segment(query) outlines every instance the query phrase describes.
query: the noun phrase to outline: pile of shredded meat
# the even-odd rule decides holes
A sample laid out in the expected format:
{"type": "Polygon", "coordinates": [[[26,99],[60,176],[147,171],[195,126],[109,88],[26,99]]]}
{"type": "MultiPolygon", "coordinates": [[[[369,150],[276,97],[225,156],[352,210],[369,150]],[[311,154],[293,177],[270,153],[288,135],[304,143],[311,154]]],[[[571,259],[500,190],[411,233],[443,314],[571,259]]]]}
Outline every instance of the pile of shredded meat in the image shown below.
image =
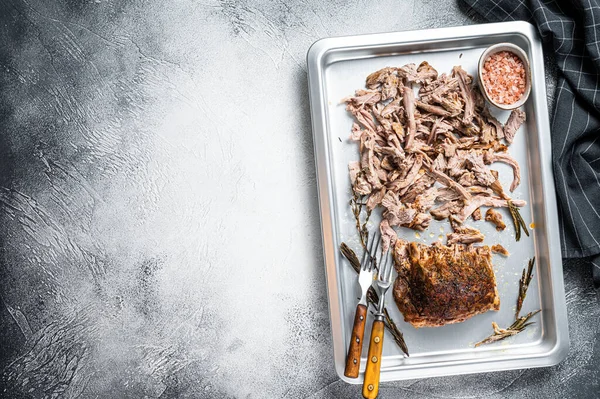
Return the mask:
{"type": "MultiPolygon", "coordinates": [[[[469,216],[481,218],[480,207],[506,207],[510,198],[499,183],[497,171],[489,168],[493,163],[500,162],[510,165],[513,170],[513,180],[509,191],[514,191],[520,183],[520,167],[507,151],[507,146],[512,143],[516,132],[525,119],[525,112],[513,110],[504,126],[491,114],[478,87],[473,86],[473,79],[459,66],[455,66],[450,74],[440,74],[425,61],[418,66],[410,63],[401,67],[386,67],[369,75],[366,80],[366,89],[357,90],[355,95],[344,99],[347,109],[355,118],[352,128],[351,139],[359,143],[361,160],[348,164],[354,195],[366,197],[366,207],[371,210],[381,205],[384,210],[380,227],[386,249],[397,237],[393,226],[402,226],[417,230],[427,229],[433,217],[439,221],[448,217],[455,231],[447,236],[450,244],[482,242],[483,237],[478,230],[461,226],[469,216]],[[418,86],[418,97],[413,93],[418,86]]],[[[515,206],[522,207],[526,201],[511,200],[515,206]]]]}

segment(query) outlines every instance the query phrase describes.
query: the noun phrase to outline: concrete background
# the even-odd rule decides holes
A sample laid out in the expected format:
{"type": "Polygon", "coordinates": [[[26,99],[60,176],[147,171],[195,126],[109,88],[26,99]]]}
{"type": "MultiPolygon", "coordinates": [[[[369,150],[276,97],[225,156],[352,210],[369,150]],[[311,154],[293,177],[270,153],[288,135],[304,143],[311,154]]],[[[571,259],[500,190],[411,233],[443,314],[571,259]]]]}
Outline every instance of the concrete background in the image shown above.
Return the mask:
{"type": "MultiPolygon", "coordinates": [[[[11,398],[360,398],[360,388],[340,381],[334,372],[326,297],[307,88],[305,57],[308,46],[321,37],[471,24],[475,22],[452,1],[232,1],[0,0],[0,395],[11,398]]],[[[387,383],[381,388],[381,398],[506,398],[597,397],[600,390],[600,297],[592,286],[590,270],[568,261],[564,268],[571,337],[571,351],[565,362],[550,368],[387,383]]],[[[547,76],[551,94],[554,80],[552,68],[547,76]]]]}

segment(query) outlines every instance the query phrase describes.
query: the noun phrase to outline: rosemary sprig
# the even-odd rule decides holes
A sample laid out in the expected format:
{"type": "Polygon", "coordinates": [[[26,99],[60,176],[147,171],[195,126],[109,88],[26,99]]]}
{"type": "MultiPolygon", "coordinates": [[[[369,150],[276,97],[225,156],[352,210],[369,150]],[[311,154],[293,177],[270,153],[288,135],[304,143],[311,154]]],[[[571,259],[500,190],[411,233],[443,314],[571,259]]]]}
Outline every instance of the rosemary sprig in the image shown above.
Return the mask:
{"type": "Polygon", "coordinates": [[[360,262],[354,251],[345,243],[343,241],[340,246],[340,250],[344,257],[348,260],[355,271],[355,272],[359,273],[361,267],[360,262]]]}
{"type": "Polygon", "coordinates": [[[392,335],[393,339],[407,357],[409,356],[408,348],[406,344],[402,333],[397,327],[393,320],[391,318],[386,308],[384,308],[384,314],[385,318],[384,325],[392,335]]]}
{"type": "Polygon", "coordinates": [[[353,197],[350,201],[350,206],[353,213],[355,219],[356,227],[358,233],[361,241],[361,245],[366,249],[366,240],[364,240],[361,231],[361,227],[360,216],[362,209],[363,204],[360,202],[360,198],[353,191],[353,197]]]}
{"type": "Polygon", "coordinates": [[[515,235],[516,241],[520,241],[521,235],[521,229],[523,229],[526,235],[529,236],[528,228],[523,219],[520,213],[519,208],[514,205],[511,200],[507,200],[508,208],[512,218],[515,226],[515,230],[516,234],[515,235]]]}
{"type": "Polygon", "coordinates": [[[354,186],[351,186],[352,192],[352,198],[350,202],[351,209],[355,218],[356,228],[363,247],[366,251],[366,246],[368,238],[368,233],[367,224],[369,220],[371,214],[371,210],[367,208],[365,220],[361,223],[361,217],[363,206],[366,206],[366,201],[368,198],[368,196],[362,196],[354,190],[354,186]]]}
{"type": "Polygon", "coordinates": [[[499,341],[522,332],[525,328],[534,322],[528,322],[533,316],[540,312],[539,308],[538,310],[531,312],[526,315],[519,318],[507,329],[500,329],[496,322],[492,322],[492,326],[494,330],[493,334],[481,341],[475,344],[475,348],[481,345],[499,341]]]}
{"type": "Polygon", "coordinates": [[[368,222],[371,215],[371,210],[367,208],[366,215],[366,217],[363,223],[360,231],[361,237],[362,242],[366,249],[366,244],[368,240],[368,235],[367,222],[368,222]]]}
{"type": "Polygon", "coordinates": [[[519,295],[517,301],[517,306],[515,316],[517,320],[523,304],[523,302],[525,299],[527,290],[530,282],[531,282],[533,269],[535,262],[535,257],[529,260],[528,269],[523,269],[522,276],[519,282],[519,295]]]}
{"type": "MultiPolygon", "coordinates": [[[[402,333],[398,328],[385,307],[384,309],[384,325],[392,335],[393,339],[407,357],[410,355],[402,333]]],[[[342,242],[340,246],[340,251],[349,262],[356,273],[360,273],[360,262],[354,251],[346,244],[342,242]]],[[[367,290],[367,302],[375,308],[377,307],[379,300],[378,295],[372,286],[367,290]]]]}
{"type": "Polygon", "coordinates": [[[361,223],[361,217],[363,206],[365,206],[367,202],[363,202],[361,197],[353,191],[353,197],[350,201],[350,205],[355,219],[356,227],[362,246],[366,251],[366,245],[368,237],[368,230],[366,226],[371,214],[371,210],[367,209],[366,214],[365,220],[361,223]]]}
{"type": "Polygon", "coordinates": [[[519,294],[517,302],[517,308],[515,316],[515,321],[506,329],[500,329],[496,322],[492,322],[494,333],[483,340],[475,344],[475,347],[485,344],[495,342],[517,334],[533,323],[529,321],[532,317],[541,311],[540,309],[529,313],[526,316],[518,317],[526,295],[526,293],[532,278],[533,267],[535,263],[535,257],[531,258],[529,261],[528,268],[523,270],[522,276],[519,282],[519,294]]]}

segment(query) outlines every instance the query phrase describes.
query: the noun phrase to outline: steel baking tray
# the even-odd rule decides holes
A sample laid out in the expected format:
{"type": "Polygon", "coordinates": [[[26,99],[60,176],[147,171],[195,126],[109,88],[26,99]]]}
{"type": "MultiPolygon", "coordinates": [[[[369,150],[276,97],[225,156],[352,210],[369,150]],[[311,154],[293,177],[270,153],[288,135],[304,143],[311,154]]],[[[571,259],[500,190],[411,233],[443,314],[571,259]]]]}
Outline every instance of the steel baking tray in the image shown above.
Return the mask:
{"type": "MultiPolygon", "coordinates": [[[[355,273],[340,254],[339,247],[343,241],[356,250],[360,249],[353,216],[349,206],[351,188],[347,166],[350,161],[358,159],[357,145],[348,140],[353,120],[339,100],[363,87],[367,74],[386,66],[399,66],[412,62],[417,64],[425,60],[440,72],[450,72],[453,65],[460,65],[476,79],[479,56],[488,46],[502,42],[514,43],[522,48],[530,58],[533,87],[529,98],[524,106],[528,118],[508,150],[522,167],[522,181],[512,197],[527,200],[528,205],[521,212],[526,222],[534,226],[531,236],[516,242],[508,211],[502,211],[509,228],[499,234],[489,222],[470,222],[486,235],[485,244],[501,243],[512,253],[507,259],[496,255],[493,260],[501,302],[501,310],[478,315],[464,322],[437,328],[416,329],[404,321],[388,291],[388,308],[403,333],[411,355],[405,358],[390,336],[386,334],[381,371],[382,381],[547,366],[560,362],[567,355],[569,342],[555,195],[551,163],[550,133],[546,97],[542,47],[534,27],[526,22],[501,23],[417,31],[328,38],[317,41],[310,49],[307,56],[309,89],[326,273],[335,365],[338,375],[349,383],[361,383],[368,345],[364,344],[361,373],[358,379],[349,379],[343,376],[346,352],[359,291],[355,273]],[[534,318],[535,324],[522,333],[501,342],[474,348],[474,343],[492,334],[491,322],[495,321],[501,326],[509,326],[514,319],[519,277],[528,259],[535,255],[537,263],[522,313],[541,308],[541,313],[534,318]]],[[[449,230],[448,222],[436,222],[421,234],[404,228],[398,234],[405,239],[427,243],[443,239],[449,230]]],[[[503,186],[508,187],[512,178],[509,166],[497,164],[503,186]]],[[[508,118],[508,111],[491,110],[503,123],[508,118]]],[[[364,339],[365,343],[369,340],[371,317],[369,317],[364,339]]],[[[370,223],[371,228],[378,226],[377,214],[370,223]]]]}

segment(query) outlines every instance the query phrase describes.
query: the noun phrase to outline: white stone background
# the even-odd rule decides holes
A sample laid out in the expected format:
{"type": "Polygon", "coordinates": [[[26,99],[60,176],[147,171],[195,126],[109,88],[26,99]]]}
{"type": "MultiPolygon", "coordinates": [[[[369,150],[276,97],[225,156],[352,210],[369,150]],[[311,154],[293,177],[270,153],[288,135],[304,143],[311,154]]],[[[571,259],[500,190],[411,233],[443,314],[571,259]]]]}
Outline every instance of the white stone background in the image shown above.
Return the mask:
{"type": "MultiPolygon", "coordinates": [[[[360,398],[360,388],[340,381],[334,372],[326,297],[307,88],[305,57],[308,46],[321,37],[464,25],[479,22],[465,14],[454,1],[190,1],[80,1],[0,0],[0,326],[0,394],[13,398],[360,398]]],[[[596,397],[600,390],[599,295],[592,287],[590,270],[568,261],[564,267],[571,345],[569,357],[556,367],[385,383],[381,389],[381,398],[533,398],[596,397]]],[[[554,79],[549,57],[548,83],[550,100],[554,79]]]]}

